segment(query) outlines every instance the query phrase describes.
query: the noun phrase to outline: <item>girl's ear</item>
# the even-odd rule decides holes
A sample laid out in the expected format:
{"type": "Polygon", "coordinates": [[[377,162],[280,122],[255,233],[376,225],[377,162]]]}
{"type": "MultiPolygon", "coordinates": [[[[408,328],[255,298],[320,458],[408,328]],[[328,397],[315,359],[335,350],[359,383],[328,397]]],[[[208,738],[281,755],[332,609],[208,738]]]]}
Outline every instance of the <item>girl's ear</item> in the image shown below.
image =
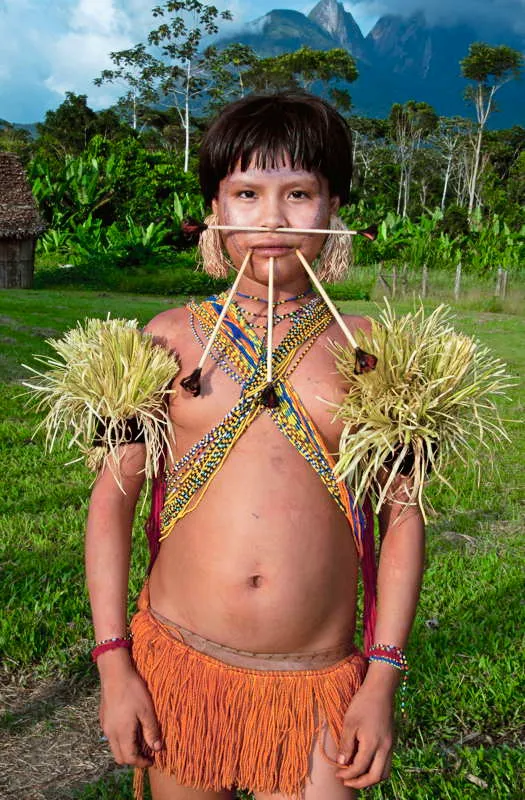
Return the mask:
{"type": "Polygon", "coordinates": [[[333,214],[337,214],[338,211],[340,207],[340,200],[339,196],[335,195],[330,198],[330,213],[333,214]]]}
{"type": "Polygon", "coordinates": [[[216,197],[215,196],[212,200],[211,207],[212,205],[212,213],[216,216],[218,216],[218,201],[216,197]]]}

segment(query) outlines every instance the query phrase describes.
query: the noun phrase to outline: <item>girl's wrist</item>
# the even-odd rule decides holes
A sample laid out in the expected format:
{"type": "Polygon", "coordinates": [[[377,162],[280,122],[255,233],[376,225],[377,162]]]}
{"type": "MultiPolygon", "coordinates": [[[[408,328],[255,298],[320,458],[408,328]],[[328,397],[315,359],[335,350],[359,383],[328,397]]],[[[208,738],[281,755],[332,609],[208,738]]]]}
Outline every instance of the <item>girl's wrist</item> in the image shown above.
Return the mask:
{"type": "Polygon", "coordinates": [[[370,662],[368,668],[364,683],[370,688],[385,695],[394,695],[399,686],[401,678],[402,677],[399,671],[393,668],[388,664],[380,662],[370,662]]]}
{"type": "Polygon", "coordinates": [[[129,672],[133,667],[129,649],[125,648],[117,648],[105,652],[98,656],[96,662],[100,678],[102,682],[110,681],[121,676],[124,672],[129,672]]]}

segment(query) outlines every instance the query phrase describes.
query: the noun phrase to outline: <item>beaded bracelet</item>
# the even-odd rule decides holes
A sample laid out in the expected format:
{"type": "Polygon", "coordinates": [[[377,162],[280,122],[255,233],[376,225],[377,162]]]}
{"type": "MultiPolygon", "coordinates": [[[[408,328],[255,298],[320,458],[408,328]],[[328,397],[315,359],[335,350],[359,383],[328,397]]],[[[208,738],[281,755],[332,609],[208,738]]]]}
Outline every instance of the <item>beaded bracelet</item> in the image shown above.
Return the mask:
{"type": "Polygon", "coordinates": [[[374,644],[369,648],[368,658],[369,662],[373,661],[387,663],[399,670],[403,673],[400,701],[402,716],[406,719],[406,698],[408,682],[408,663],[406,655],[403,649],[394,645],[374,644]]]}
{"type": "Polygon", "coordinates": [[[99,641],[91,651],[91,656],[94,663],[99,656],[108,651],[120,648],[131,649],[131,638],[129,637],[113,637],[99,641]]]}

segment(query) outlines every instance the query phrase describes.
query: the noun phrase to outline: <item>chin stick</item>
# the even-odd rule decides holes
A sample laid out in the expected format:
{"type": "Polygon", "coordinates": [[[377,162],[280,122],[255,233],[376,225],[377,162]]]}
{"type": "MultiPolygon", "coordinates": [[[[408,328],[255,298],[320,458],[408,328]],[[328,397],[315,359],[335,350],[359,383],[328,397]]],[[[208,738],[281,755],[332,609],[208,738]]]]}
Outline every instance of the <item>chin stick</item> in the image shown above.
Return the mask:
{"type": "Polygon", "coordinates": [[[314,285],[330,310],[335,320],[354,349],[356,354],[355,373],[359,374],[372,371],[376,367],[377,361],[377,357],[371,354],[367,353],[359,347],[354,337],[345,323],[335,305],[328,295],[311,266],[300,250],[295,250],[296,254],[314,285]]]}
{"type": "Polygon", "coordinates": [[[262,403],[269,408],[275,408],[279,402],[273,383],[273,368],[272,364],[273,350],[273,326],[274,304],[274,273],[275,261],[274,257],[270,257],[269,262],[268,301],[267,332],[267,351],[266,370],[267,384],[261,395],[262,403]]]}
{"type": "Polygon", "coordinates": [[[203,365],[210,352],[219,330],[222,323],[234,296],[240,281],[249,262],[253,251],[249,249],[244,259],[228,296],[220,313],[214,328],[199,362],[197,366],[190,375],[180,381],[182,388],[189,392],[195,397],[200,395],[201,389],[200,381],[203,365]]]}

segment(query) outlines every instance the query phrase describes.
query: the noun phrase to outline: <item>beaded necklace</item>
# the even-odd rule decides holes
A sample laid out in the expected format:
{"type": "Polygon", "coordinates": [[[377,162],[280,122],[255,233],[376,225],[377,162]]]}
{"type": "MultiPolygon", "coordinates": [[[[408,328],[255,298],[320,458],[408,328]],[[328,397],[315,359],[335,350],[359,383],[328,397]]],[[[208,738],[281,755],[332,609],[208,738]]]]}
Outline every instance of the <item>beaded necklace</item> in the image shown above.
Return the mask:
{"type": "MultiPolygon", "coordinates": [[[[287,319],[293,320],[299,315],[300,315],[303,309],[317,304],[322,301],[320,297],[316,296],[305,305],[282,314],[274,311],[273,316],[273,324],[276,325],[287,319]]],[[[268,314],[261,314],[261,312],[249,310],[244,308],[234,301],[234,304],[239,314],[245,318],[247,317],[256,318],[263,318],[267,320],[268,314]]],[[[262,325],[252,321],[248,323],[254,328],[265,329],[267,328],[267,323],[262,325]]]]}
{"type": "MultiPolygon", "coordinates": [[[[311,286],[309,289],[302,293],[295,296],[291,296],[284,299],[278,301],[274,301],[273,306],[282,305],[290,302],[297,301],[313,293],[313,289],[311,286]]],[[[243,298],[268,304],[268,299],[266,298],[246,294],[236,290],[236,295],[243,298]]]]}
{"type": "MultiPolygon", "coordinates": [[[[243,378],[226,362],[228,358],[228,353],[224,350],[217,352],[215,348],[212,348],[210,355],[224,373],[233,379],[238,384],[243,385],[243,378]]],[[[296,321],[300,319],[303,314],[306,315],[310,314],[317,305],[322,304],[322,299],[316,296],[306,304],[295,310],[285,317],[296,321]]],[[[304,344],[303,349],[293,365],[286,373],[285,377],[289,377],[299,364],[316,341],[314,337],[304,344]]],[[[190,306],[189,310],[190,318],[190,326],[195,340],[204,350],[205,344],[197,332],[195,324],[195,315],[190,306]]],[[[266,326],[260,326],[252,322],[249,322],[244,318],[245,310],[240,308],[235,302],[235,307],[240,317],[247,327],[256,328],[262,328],[266,335],[266,326]]],[[[206,338],[210,337],[213,327],[209,320],[199,319],[200,326],[206,338]]],[[[265,343],[265,335],[260,340],[265,343]]]]}

